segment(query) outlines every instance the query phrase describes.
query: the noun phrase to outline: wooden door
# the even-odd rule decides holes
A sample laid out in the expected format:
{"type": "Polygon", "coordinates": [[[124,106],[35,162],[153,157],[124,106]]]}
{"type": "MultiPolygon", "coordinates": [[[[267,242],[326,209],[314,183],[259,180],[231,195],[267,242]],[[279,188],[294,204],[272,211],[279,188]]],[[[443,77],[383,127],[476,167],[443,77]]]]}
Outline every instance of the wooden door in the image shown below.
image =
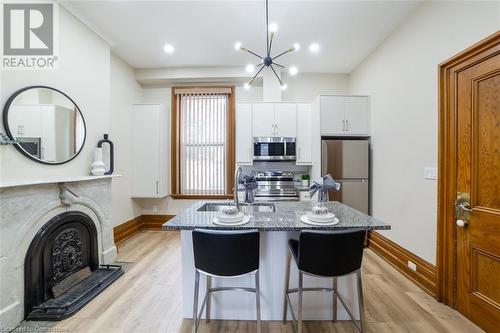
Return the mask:
{"type": "MultiPolygon", "coordinates": [[[[441,118],[442,133],[441,160],[440,166],[443,170],[440,188],[443,201],[440,201],[440,209],[444,209],[453,220],[441,220],[440,237],[444,237],[448,244],[455,247],[455,255],[444,256],[438,252],[438,266],[455,266],[450,270],[439,270],[453,277],[440,275],[440,279],[456,281],[438,296],[488,332],[500,332],[500,326],[500,33],[484,42],[475,46],[475,53],[468,50],[446,65],[443,73],[442,82],[445,116],[441,118]]],[[[442,252],[443,243],[437,245],[442,252]]]]}

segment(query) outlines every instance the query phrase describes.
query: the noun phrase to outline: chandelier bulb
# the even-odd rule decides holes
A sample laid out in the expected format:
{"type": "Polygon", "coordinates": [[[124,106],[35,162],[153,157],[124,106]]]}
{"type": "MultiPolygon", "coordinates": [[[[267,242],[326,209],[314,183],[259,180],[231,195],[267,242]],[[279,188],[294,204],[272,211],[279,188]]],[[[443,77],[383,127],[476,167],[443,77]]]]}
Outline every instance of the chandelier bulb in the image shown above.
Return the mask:
{"type": "Polygon", "coordinates": [[[244,89],[249,90],[251,87],[249,83],[247,81],[244,85],[244,89]]]}
{"type": "Polygon", "coordinates": [[[286,90],[287,88],[287,84],[283,84],[285,83],[281,84],[281,90],[286,90]]]}
{"type": "Polygon", "coordinates": [[[235,50],[239,51],[240,49],[241,51],[242,43],[240,42],[236,42],[234,45],[235,50]]]}

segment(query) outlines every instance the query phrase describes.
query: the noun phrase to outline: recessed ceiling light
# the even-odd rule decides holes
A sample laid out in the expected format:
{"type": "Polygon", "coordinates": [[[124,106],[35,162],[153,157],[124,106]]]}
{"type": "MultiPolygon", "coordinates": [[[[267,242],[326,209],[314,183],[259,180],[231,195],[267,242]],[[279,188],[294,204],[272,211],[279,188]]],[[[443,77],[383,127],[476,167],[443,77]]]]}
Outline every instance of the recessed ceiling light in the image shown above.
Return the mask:
{"type": "Polygon", "coordinates": [[[241,42],[237,42],[234,44],[234,48],[239,51],[241,49],[242,45],[242,44],[241,42]]]}
{"type": "Polygon", "coordinates": [[[269,32],[275,33],[276,31],[277,33],[278,27],[278,25],[276,23],[273,23],[269,24],[269,28],[268,26],[269,32]]]}
{"type": "Polygon", "coordinates": [[[313,53],[316,53],[320,51],[320,45],[317,43],[311,43],[309,46],[309,51],[313,53]]]}
{"type": "Polygon", "coordinates": [[[296,75],[298,72],[298,70],[296,66],[293,66],[289,68],[289,74],[292,76],[296,75]]]}
{"type": "Polygon", "coordinates": [[[170,44],[166,43],[168,44],[165,44],[163,50],[164,48],[164,52],[168,54],[172,54],[175,50],[174,46],[170,44]]]}
{"type": "Polygon", "coordinates": [[[255,68],[256,67],[252,64],[247,64],[245,68],[246,72],[250,74],[254,72],[255,68]]]}

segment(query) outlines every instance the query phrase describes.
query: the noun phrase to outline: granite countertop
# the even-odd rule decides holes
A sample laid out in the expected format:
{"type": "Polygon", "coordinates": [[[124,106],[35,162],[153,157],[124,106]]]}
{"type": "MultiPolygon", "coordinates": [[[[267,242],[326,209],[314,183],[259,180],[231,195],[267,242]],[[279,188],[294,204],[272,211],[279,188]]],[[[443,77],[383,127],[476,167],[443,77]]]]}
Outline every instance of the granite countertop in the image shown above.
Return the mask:
{"type": "Polygon", "coordinates": [[[209,211],[197,211],[203,204],[211,202],[224,202],[222,201],[197,201],[174,218],[163,224],[162,228],[165,230],[191,230],[196,228],[225,230],[244,229],[257,229],[263,231],[289,231],[312,230],[338,230],[356,228],[361,228],[369,230],[386,230],[390,229],[390,225],[369,216],[341,203],[333,201],[325,203],[330,212],[334,213],[340,221],[338,224],[331,226],[318,226],[306,224],[300,221],[300,217],[312,209],[317,203],[312,201],[288,202],[275,202],[276,212],[257,212],[253,213],[249,223],[239,226],[222,226],[213,224],[212,220],[217,214],[217,212],[209,211]]]}

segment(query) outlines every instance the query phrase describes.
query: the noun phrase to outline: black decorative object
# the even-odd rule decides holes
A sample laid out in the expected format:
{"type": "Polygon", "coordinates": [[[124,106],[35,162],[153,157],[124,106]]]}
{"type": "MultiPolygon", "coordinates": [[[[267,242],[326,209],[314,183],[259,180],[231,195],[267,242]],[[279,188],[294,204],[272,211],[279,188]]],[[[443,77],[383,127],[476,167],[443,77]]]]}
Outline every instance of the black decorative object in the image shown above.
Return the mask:
{"type": "Polygon", "coordinates": [[[75,313],[123,274],[121,267],[112,265],[99,266],[98,253],[97,230],[91,218],[82,212],[68,211],[53,218],[40,229],[31,243],[25,258],[25,319],[30,320],[61,320],[70,316],[75,313]],[[78,280],[78,275],[82,272],[91,272],[78,280]],[[55,295],[55,287],[64,291],[55,295]],[[72,278],[76,276],[75,280],[71,283],[72,278]]]}
{"type": "Polygon", "coordinates": [[[109,155],[110,153],[109,159],[110,165],[110,169],[103,174],[105,175],[109,175],[113,173],[114,169],[114,145],[112,141],[108,139],[108,134],[104,134],[103,136],[104,138],[99,141],[98,142],[97,146],[98,148],[102,148],[102,144],[104,143],[108,143],[109,145],[109,155]]]}
{"type": "MultiPolygon", "coordinates": [[[[278,80],[282,89],[286,89],[286,84],[284,84],[282,80],[275,70],[274,66],[278,67],[282,69],[286,69],[287,67],[283,65],[276,62],[276,59],[288,53],[299,50],[299,45],[295,44],[290,48],[274,56],[271,54],[272,50],[273,39],[277,29],[277,26],[274,24],[269,25],[269,7],[268,0],[265,1],[266,7],[265,17],[266,25],[266,52],[265,56],[262,56],[257,53],[250,50],[241,46],[241,43],[236,43],[235,48],[246,52],[260,59],[260,63],[255,66],[248,65],[257,70],[257,71],[250,81],[247,83],[245,83],[245,88],[249,88],[255,79],[264,68],[266,67],[270,68],[278,80]]],[[[295,75],[297,72],[297,68],[293,66],[289,68],[289,70],[291,75],[295,75]]]]}
{"type": "MultiPolygon", "coordinates": [[[[68,95],[57,89],[48,86],[38,85],[33,86],[28,86],[17,91],[9,97],[4,106],[3,111],[3,125],[7,136],[9,140],[5,140],[4,136],[1,137],[0,144],[4,144],[4,142],[10,144],[12,143],[17,150],[32,160],[40,163],[52,165],[58,165],[66,163],[74,159],[82,150],[84,146],[86,138],[86,126],[85,121],[79,107],[68,95]],[[80,147],[75,145],[73,154],[62,160],[56,160],[52,161],[48,160],[44,160],[40,153],[34,153],[29,149],[27,149],[27,145],[22,143],[23,137],[21,136],[15,137],[14,131],[9,124],[9,112],[11,109],[12,104],[17,97],[28,90],[35,90],[33,89],[42,90],[48,90],[60,94],[64,98],[66,98],[69,103],[73,104],[74,110],[76,111],[76,115],[81,121],[83,133],[80,147]]],[[[40,140],[43,138],[36,138],[40,140]]],[[[76,137],[75,139],[74,138],[76,144],[76,137]]]]}

